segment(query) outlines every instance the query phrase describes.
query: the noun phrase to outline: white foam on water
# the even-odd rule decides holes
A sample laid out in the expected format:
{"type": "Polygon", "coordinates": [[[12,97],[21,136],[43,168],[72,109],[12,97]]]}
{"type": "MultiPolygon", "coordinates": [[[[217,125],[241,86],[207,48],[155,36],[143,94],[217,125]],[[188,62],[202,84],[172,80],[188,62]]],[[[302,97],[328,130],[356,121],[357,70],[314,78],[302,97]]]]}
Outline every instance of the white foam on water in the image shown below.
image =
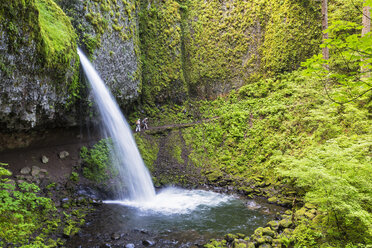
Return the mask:
{"type": "Polygon", "coordinates": [[[219,206],[219,205],[235,199],[233,196],[221,194],[209,191],[199,190],[189,190],[178,188],[173,187],[169,187],[162,190],[154,197],[151,200],[144,202],[128,200],[116,201],[104,201],[104,203],[111,204],[118,204],[122,205],[136,208],[141,211],[141,214],[144,215],[154,213],[162,214],[166,215],[179,214],[187,214],[192,212],[203,207],[210,208],[219,206]]]}

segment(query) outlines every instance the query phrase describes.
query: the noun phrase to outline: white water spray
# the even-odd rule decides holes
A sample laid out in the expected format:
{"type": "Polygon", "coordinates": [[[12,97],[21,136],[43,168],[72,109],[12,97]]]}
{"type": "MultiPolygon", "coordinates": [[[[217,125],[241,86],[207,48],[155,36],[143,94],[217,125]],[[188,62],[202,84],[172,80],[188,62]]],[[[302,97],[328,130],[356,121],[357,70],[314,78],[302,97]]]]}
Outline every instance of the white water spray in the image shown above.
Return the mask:
{"type": "Polygon", "coordinates": [[[119,201],[104,201],[105,203],[110,204],[117,204],[125,206],[133,207],[139,209],[143,215],[150,215],[155,213],[164,215],[183,214],[189,214],[199,208],[204,207],[210,209],[221,205],[235,199],[233,196],[226,195],[222,195],[211,191],[197,190],[190,190],[172,187],[168,187],[160,191],[151,201],[143,202],[138,202],[129,200],[119,201]]]}
{"type": "MultiPolygon", "coordinates": [[[[95,100],[102,118],[105,130],[109,135],[113,142],[113,153],[114,159],[119,175],[129,194],[129,199],[138,202],[150,201],[155,195],[155,191],[150,174],[144,164],[132,135],[131,130],[119,108],[114,98],[109,91],[95,69],[79,48],[78,50],[81,63],[87,78],[91,86],[93,94],[95,100]]],[[[121,194],[121,198],[124,199],[124,194],[121,194]]]]}

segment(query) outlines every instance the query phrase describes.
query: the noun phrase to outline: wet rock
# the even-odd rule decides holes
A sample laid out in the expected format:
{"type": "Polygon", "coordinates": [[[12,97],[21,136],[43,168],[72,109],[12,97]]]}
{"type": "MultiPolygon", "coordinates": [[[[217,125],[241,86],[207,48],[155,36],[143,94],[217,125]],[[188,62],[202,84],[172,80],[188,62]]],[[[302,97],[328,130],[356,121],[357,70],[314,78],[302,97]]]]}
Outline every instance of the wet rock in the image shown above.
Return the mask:
{"type": "Polygon", "coordinates": [[[103,204],[102,200],[92,199],[90,199],[90,203],[91,203],[96,206],[101,205],[103,204]]]}
{"type": "Polygon", "coordinates": [[[24,175],[29,174],[31,172],[31,168],[29,167],[25,167],[21,169],[20,173],[24,175]]]}
{"type": "Polygon", "coordinates": [[[315,215],[317,212],[315,209],[311,209],[310,211],[309,209],[309,212],[315,215]]]}
{"type": "Polygon", "coordinates": [[[60,159],[64,159],[69,156],[69,153],[67,151],[63,151],[58,154],[58,155],[60,159]]]}
{"type": "Polygon", "coordinates": [[[262,244],[258,247],[261,248],[270,248],[273,246],[267,243],[264,244],[262,244]]]}
{"type": "Polygon", "coordinates": [[[41,171],[41,170],[42,169],[37,166],[32,166],[32,169],[31,174],[34,178],[35,177],[39,175],[41,171]]]}
{"type": "Polygon", "coordinates": [[[113,233],[111,236],[111,239],[114,240],[119,240],[121,237],[121,235],[117,233],[113,233]]]}
{"type": "Polygon", "coordinates": [[[267,227],[262,230],[262,235],[266,236],[270,236],[270,237],[274,238],[276,234],[275,233],[270,227],[267,227]]]}
{"type": "Polygon", "coordinates": [[[255,244],[251,242],[247,244],[246,247],[247,248],[255,248],[255,244]]]}
{"type": "Polygon", "coordinates": [[[272,243],[272,247],[278,247],[279,248],[284,247],[281,240],[279,239],[274,239],[272,243]]]}
{"type": "Polygon", "coordinates": [[[31,175],[27,175],[23,177],[25,178],[24,179],[28,181],[32,181],[33,177],[31,175]]]}
{"type": "Polygon", "coordinates": [[[316,206],[310,203],[306,203],[304,207],[308,209],[315,209],[316,207],[316,206]]]}
{"type": "Polygon", "coordinates": [[[226,234],[224,238],[228,243],[232,243],[237,237],[237,235],[231,234],[226,234]]]}
{"type": "Polygon", "coordinates": [[[233,243],[233,247],[236,248],[246,248],[248,243],[248,242],[242,239],[236,239],[233,243]]]}
{"type": "Polygon", "coordinates": [[[271,243],[273,240],[273,238],[269,236],[261,236],[263,237],[259,237],[255,239],[258,244],[260,244],[271,243]]]}
{"type": "Polygon", "coordinates": [[[75,200],[77,204],[82,205],[86,205],[88,203],[88,199],[87,198],[83,196],[80,196],[75,200]]]}
{"type": "Polygon", "coordinates": [[[293,223],[292,222],[290,219],[284,219],[280,221],[279,224],[280,227],[287,228],[291,227],[293,223]]]}
{"type": "Polygon", "coordinates": [[[310,212],[306,212],[305,215],[307,218],[312,219],[316,216],[314,214],[310,212]]]}
{"type": "Polygon", "coordinates": [[[279,226],[279,222],[277,221],[269,221],[267,225],[271,227],[272,230],[278,230],[279,226]]]}
{"type": "Polygon", "coordinates": [[[49,158],[44,155],[41,157],[41,162],[44,164],[48,163],[49,159],[49,158]]]}
{"type": "Polygon", "coordinates": [[[131,243],[126,245],[125,244],[125,248],[135,248],[135,245],[131,243]]]}
{"type": "Polygon", "coordinates": [[[155,242],[151,240],[143,240],[142,243],[143,245],[149,247],[147,246],[151,246],[155,245],[155,242]]]}
{"type": "Polygon", "coordinates": [[[149,232],[145,229],[134,229],[135,232],[139,232],[143,234],[149,234],[149,232]]]}
{"type": "Polygon", "coordinates": [[[249,201],[248,200],[246,204],[247,208],[248,208],[253,210],[261,208],[261,206],[254,201],[252,200],[249,201]]]}

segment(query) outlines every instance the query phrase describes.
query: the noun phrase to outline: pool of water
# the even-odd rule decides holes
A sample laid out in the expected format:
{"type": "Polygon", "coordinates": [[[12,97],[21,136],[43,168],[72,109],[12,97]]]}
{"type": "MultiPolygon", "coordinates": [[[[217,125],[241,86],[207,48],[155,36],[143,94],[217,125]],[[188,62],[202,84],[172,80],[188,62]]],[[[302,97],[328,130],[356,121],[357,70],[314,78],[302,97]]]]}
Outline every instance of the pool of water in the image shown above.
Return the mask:
{"type": "Polygon", "coordinates": [[[144,202],[120,201],[107,201],[90,217],[92,221],[87,224],[78,235],[69,240],[68,247],[100,247],[107,244],[113,247],[125,247],[125,245],[132,244],[136,247],[144,247],[147,239],[153,247],[190,247],[205,244],[209,239],[222,237],[228,233],[241,233],[249,235],[258,227],[266,224],[274,215],[268,211],[263,211],[258,203],[244,201],[235,196],[220,194],[214,192],[201,190],[188,190],[176,188],[166,188],[158,193],[154,199],[144,202]]]}

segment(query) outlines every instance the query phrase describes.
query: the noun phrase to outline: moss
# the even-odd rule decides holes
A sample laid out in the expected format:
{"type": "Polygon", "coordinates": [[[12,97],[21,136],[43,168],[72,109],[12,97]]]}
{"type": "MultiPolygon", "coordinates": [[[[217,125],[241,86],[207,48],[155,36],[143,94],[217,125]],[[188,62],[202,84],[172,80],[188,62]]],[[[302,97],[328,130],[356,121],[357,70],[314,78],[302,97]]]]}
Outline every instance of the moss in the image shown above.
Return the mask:
{"type": "MultiPolygon", "coordinates": [[[[64,91],[67,88],[68,103],[72,102],[78,94],[78,76],[79,68],[76,46],[76,41],[77,37],[73,28],[68,18],[60,8],[51,0],[32,0],[20,1],[16,0],[9,3],[0,3],[0,19],[3,21],[0,27],[8,33],[8,40],[9,52],[18,53],[21,46],[25,46],[36,47],[37,53],[34,57],[30,59],[42,69],[38,73],[49,72],[55,80],[46,83],[50,84],[54,84],[56,88],[64,91]]],[[[6,68],[5,73],[12,74],[11,68],[6,68]]]]}
{"type": "Polygon", "coordinates": [[[117,170],[114,167],[112,158],[110,152],[112,149],[112,139],[102,139],[97,143],[90,149],[84,146],[82,148],[80,154],[84,166],[83,171],[83,176],[95,182],[104,182],[109,179],[117,176],[118,174],[117,170]]]}
{"type": "Polygon", "coordinates": [[[168,141],[165,148],[169,153],[178,163],[183,165],[185,162],[183,158],[182,157],[182,142],[179,133],[175,132],[173,132],[169,137],[168,141]]]}
{"type": "Polygon", "coordinates": [[[69,20],[62,10],[51,0],[36,0],[35,2],[39,12],[39,17],[40,33],[42,37],[42,45],[40,49],[42,50],[47,65],[57,69],[64,69],[69,66],[73,60],[76,60],[76,41],[77,37],[69,20]]]}
{"type": "Polygon", "coordinates": [[[293,70],[299,67],[300,62],[317,52],[320,41],[320,35],[319,6],[312,1],[274,1],[264,0],[227,2],[223,1],[181,1],[170,0],[163,2],[155,2],[141,1],[140,20],[140,34],[143,70],[142,101],[151,104],[172,100],[180,101],[190,92],[209,97],[215,95],[213,87],[217,88],[217,93],[220,89],[243,85],[263,76],[293,70]]]}
{"type": "Polygon", "coordinates": [[[158,142],[155,138],[149,137],[145,138],[140,134],[138,133],[134,136],[139,150],[144,161],[147,167],[151,171],[155,170],[154,169],[154,162],[156,161],[159,150],[158,142]]]}
{"type": "MultiPolygon", "coordinates": [[[[84,2],[84,8],[86,11],[85,19],[86,18],[90,25],[86,26],[79,25],[78,28],[84,35],[89,37],[82,40],[91,56],[96,48],[100,47],[102,35],[106,33],[117,33],[122,40],[126,41],[130,39],[134,39],[137,35],[136,21],[134,21],[136,5],[135,1],[112,1],[108,0],[96,1],[89,0],[84,2]]],[[[138,46],[135,41],[133,45],[138,46]]]]}
{"type": "Polygon", "coordinates": [[[152,2],[150,8],[147,9],[148,1],[141,1],[140,24],[140,36],[143,70],[143,84],[142,88],[143,99],[148,103],[152,104],[156,102],[165,102],[170,99],[172,99],[178,102],[187,95],[187,89],[183,73],[182,65],[181,42],[181,31],[180,27],[181,19],[181,15],[179,9],[179,3],[174,0],[167,0],[163,3],[152,2]]]}

